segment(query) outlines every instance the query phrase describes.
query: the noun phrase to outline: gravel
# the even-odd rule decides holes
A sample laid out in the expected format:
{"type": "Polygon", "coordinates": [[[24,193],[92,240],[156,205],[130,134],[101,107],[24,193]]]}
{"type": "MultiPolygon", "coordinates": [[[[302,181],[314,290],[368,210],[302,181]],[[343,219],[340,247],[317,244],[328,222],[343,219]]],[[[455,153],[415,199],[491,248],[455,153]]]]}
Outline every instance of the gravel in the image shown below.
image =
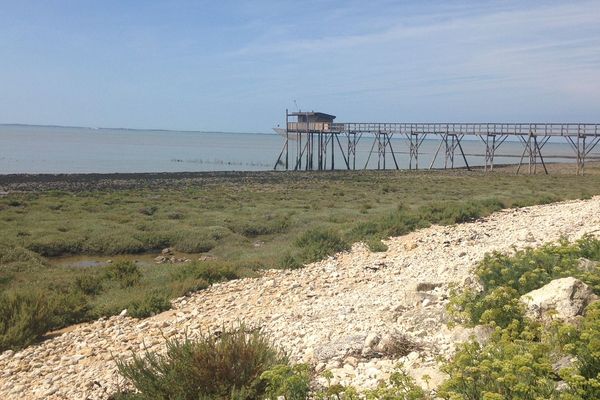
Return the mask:
{"type": "Polygon", "coordinates": [[[144,320],[130,318],[124,314],[77,326],[60,336],[17,352],[7,351],[0,355],[0,399],[105,399],[122,383],[112,356],[126,357],[143,349],[162,350],[165,338],[195,337],[199,332],[211,332],[242,323],[260,328],[295,361],[311,363],[319,371],[332,369],[335,382],[366,388],[376,386],[378,379],[385,379],[399,362],[422,384],[424,374],[430,377],[429,387],[433,387],[444,379],[436,362],[436,356],[450,356],[458,343],[471,335],[486,336],[480,328],[471,330],[459,327],[451,330],[447,327],[445,309],[450,285],[473,284],[472,269],[489,251],[512,252],[516,248],[533,247],[565,237],[576,239],[587,233],[600,233],[600,196],[584,201],[574,201],[502,211],[475,222],[443,227],[435,226],[387,240],[388,250],[382,253],[372,253],[362,244],[355,244],[351,250],[298,270],[289,271],[271,270],[256,278],[231,281],[174,301],[174,309],[144,320]]]}

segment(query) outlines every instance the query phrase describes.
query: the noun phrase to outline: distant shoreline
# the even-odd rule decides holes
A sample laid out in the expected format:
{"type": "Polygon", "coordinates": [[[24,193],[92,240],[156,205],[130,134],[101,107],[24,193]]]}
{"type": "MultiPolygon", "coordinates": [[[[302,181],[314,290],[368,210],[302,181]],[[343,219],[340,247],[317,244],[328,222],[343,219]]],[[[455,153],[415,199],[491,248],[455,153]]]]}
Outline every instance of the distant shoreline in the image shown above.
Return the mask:
{"type": "Polygon", "coordinates": [[[162,132],[185,133],[211,133],[234,134],[253,134],[276,135],[276,132],[249,132],[231,131],[209,130],[185,130],[169,129],[147,128],[134,128],[112,127],[96,127],[82,126],[60,125],[32,124],[14,123],[0,123],[0,127],[18,127],[49,128],[72,129],[81,129],[95,131],[112,131],[153,132],[162,132]]]}
{"type": "MultiPolygon", "coordinates": [[[[72,173],[50,174],[0,174],[0,192],[34,192],[52,190],[76,191],[74,192],[113,189],[117,190],[126,189],[154,189],[179,188],[183,186],[201,186],[225,183],[236,184],[245,184],[249,182],[266,184],[292,177],[299,181],[327,177],[333,179],[348,179],[354,175],[373,174],[441,174],[456,175],[483,174],[483,167],[478,166],[469,171],[464,167],[457,167],[453,169],[422,169],[417,171],[405,169],[397,170],[390,169],[384,170],[287,171],[264,170],[260,171],[220,171],[174,172],[115,173],[72,173]]],[[[575,174],[575,163],[546,163],[551,174],[575,174]]],[[[517,164],[504,164],[493,167],[495,172],[503,174],[515,173],[517,164]]],[[[600,165],[600,161],[586,163],[589,170],[595,169],[600,165]]],[[[521,175],[528,173],[526,163],[522,168],[521,175]]],[[[542,165],[538,165],[538,174],[543,173],[542,165]]]]}

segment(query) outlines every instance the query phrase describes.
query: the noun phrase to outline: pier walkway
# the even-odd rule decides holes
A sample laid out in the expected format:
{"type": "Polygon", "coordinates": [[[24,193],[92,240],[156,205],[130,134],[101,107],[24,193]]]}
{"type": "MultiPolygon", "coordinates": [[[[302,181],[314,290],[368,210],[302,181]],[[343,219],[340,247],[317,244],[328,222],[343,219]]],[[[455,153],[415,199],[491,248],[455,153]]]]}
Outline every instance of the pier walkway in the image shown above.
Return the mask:
{"type": "Polygon", "coordinates": [[[577,165],[577,174],[583,174],[585,163],[600,141],[600,124],[594,123],[351,123],[333,123],[334,116],[328,114],[311,112],[300,112],[290,113],[286,112],[286,128],[275,128],[277,132],[284,137],[284,145],[277,159],[274,169],[281,168],[287,170],[315,170],[336,169],[336,155],[343,169],[353,170],[358,168],[366,169],[372,157],[377,157],[377,169],[400,168],[391,138],[404,138],[408,144],[408,169],[419,169],[420,149],[425,139],[439,140],[439,145],[427,167],[431,169],[438,157],[444,157],[444,168],[455,168],[455,157],[460,157],[467,169],[470,167],[461,143],[467,137],[480,140],[484,162],[483,167],[485,171],[493,170],[495,153],[509,138],[522,144],[523,150],[518,163],[517,173],[524,169],[531,174],[536,173],[539,165],[548,173],[542,151],[551,138],[563,139],[572,149],[577,165]],[[362,141],[371,144],[365,166],[357,166],[356,152],[358,144],[362,141]]]}

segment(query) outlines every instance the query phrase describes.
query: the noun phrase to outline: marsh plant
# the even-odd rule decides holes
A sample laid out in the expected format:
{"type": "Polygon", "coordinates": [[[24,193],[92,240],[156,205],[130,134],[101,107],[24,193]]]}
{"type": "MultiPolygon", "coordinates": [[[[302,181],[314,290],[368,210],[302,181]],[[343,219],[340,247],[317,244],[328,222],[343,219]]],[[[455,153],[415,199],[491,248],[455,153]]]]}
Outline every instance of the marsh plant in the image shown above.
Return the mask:
{"type": "Polygon", "coordinates": [[[274,390],[262,376],[269,369],[288,364],[287,358],[273,346],[266,336],[257,331],[250,331],[242,325],[234,329],[226,330],[218,334],[206,334],[198,339],[168,340],[166,344],[166,352],[162,354],[148,351],[141,355],[133,354],[132,360],[117,360],[117,365],[120,373],[135,390],[122,390],[114,399],[157,400],[179,399],[184,400],[209,399],[264,399],[268,391],[274,390]]]}
{"type": "MultiPolygon", "coordinates": [[[[127,308],[131,316],[145,317],[169,309],[171,299],[203,289],[216,282],[250,276],[263,268],[296,268],[349,249],[353,242],[365,242],[372,251],[385,251],[384,239],[434,224],[454,224],[481,218],[501,208],[537,204],[564,199],[584,197],[600,193],[600,169],[589,168],[586,176],[575,180],[569,175],[527,177],[496,172],[494,176],[472,173],[354,171],[350,173],[262,174],[249,178],[210,180],[196,184],[179,182],[142,185],[111,190],[91,185],[84,190],[74,189],[9,193],[0,200],[0,306],[3,310],[0,349],[23,346],[40,339],[44,332],[70,324],[116,314],[127,308]],[[159,253],[165,247],[169,247],[195,261],[185,265],[135,263],[133,259],[159,253]],[[109,266],[73,267],[56,260],[57,256],[107,257],[115,261],[109,266]]],[[[486,309],[495,308],[490,302],[509,306],[519,289],[501,284],[492,296],[493,286],[477,302],[487,305],[464,310],[478,320],[486,309]]],[[[507,317],[498,324],[507,325],[513,317],[507,317]]],[[[499,255],[495,263],[503,264],[499,255]]]]}
{"type": "Polygon", "coordinates": [[[546,399],[579,400],[600,398],[600,302],[593,303],[588,307],[582,320],[578,324],[564,323],[556,321],[549,325],[544,325],[526,318],[519,297],[527,292],[540,288],[554,279],[569,276],[577,277],[592,287],[595,293],[600,293],[600,240],[591,236],[586,236],[573,243],[564,240],[535,249],[526,249],[509,256],[497,253],[487,255],[477,268],[476,273],[483,286],[483,291],[469,290],[454,293],[450,298],[449,311],[457,320],[468,325],[486,324],[496,328],[492,338],[483,345],[474,340],[461,345],[456,355],[444,367],[450,378],[441,386],[438,394],[445,399],[460,399],[489,400],[502,399],[529,400],[546,399]],[[566,356],[575,357],[575,361],[571,366],[556,369],[557,361],[566,356]]]}

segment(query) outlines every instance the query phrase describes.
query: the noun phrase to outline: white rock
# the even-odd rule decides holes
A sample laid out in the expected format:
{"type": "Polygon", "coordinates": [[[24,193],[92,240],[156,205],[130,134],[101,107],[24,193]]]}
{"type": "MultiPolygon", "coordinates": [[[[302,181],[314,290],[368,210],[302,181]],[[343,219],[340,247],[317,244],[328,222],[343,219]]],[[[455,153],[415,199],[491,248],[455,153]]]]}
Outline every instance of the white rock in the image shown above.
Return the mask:
{"type": "Polygon", "coordinates": [[[585,308],[592,302],[598,299],[590,287],[578,279],[570,277],[553,280],[543,287],[523,295],[520,299],[527,306],[526,315],[532,319],[549,320],[556,318],[563,320],[570,320],[577,316],[582,315],[585,308]]]}
{"type": "MultiPolygon", "coordinates": [[[[187,334],[190,339],[244,322],[249,329],[259,328],[295,362],[301,362],[314,351],[312,363],[318,371],[335,370],[338,376],[331,381],[364,387],[376,385],[379,379],[386,379],[396,363],[402,362],[407,370],[429,375],[435,380],[444,378],[436,369],[436,356],[451,356],[458,338],[446,326],[445,303],[449,285],[480,287],[471,271],[487,252],[496,251],[511,253],[514,245],[519,249],[533,244],[519,240],[528,232],[543,232],[535,242],[554,241],[564,235],[573,240],[589,232],[600,231],[600,196],[589,200],[560,203],[498,213],[476,222],[445,227],[434,226],[385,241],[389,248],[385,254],[371,254],[363,244],[354,244],[351,251],[339,254],[334,260],[313,263],[294,271],[260,271],[263,277],[226,282],[173,301],[174,309],[142,321],[114,316],[80,326],[15,354],[6,352],[0,356],[0,399],[41,399],[61,397],[77,399],[104,400],[115,391],[119,380],[113,357],[129,357],[133,351],[141,354],[145,342],[152,351],[163,351],[165,338],[182,338],[187,334]],[[422,347],[400,359],[379,359],[388,337],[401,334],[422,347]],[[384,259],[387,267],[374,272],[365,268],[384,259]],[[435,287],[420,286],[424,291],[415,290],[419,284],[435,282],[435,287]],[[409,251],[404,249],[404,243],[419,243],[409,251]],[[57,386],[60,391],[49,396],[45,393],[57,386]],[[76,363],[72,362],[78,354],[87,356],[76,363]],[[430,301],[426,308],[421,306],[426,298],[430,301]],[[463,257],[457,257],[461,251],[468,253],[463,257]]],[[[486,336],[476,328],[462,336],[486,336]]]]}
{"type": "Polygon", "coordinates": [[[354,357],[353,356],[349,356],[343,361],[347,364],[350,365],[354,368],[356,368],[358,364],[358,360],[354,357]]]}
{"type": "Polygon", "coordinates": [[[375,332],[370,332],[367,336],[364,343],[364,347],[367,348],[372,348],[376,346],[380,340],[380,336],[375,332]]]}

